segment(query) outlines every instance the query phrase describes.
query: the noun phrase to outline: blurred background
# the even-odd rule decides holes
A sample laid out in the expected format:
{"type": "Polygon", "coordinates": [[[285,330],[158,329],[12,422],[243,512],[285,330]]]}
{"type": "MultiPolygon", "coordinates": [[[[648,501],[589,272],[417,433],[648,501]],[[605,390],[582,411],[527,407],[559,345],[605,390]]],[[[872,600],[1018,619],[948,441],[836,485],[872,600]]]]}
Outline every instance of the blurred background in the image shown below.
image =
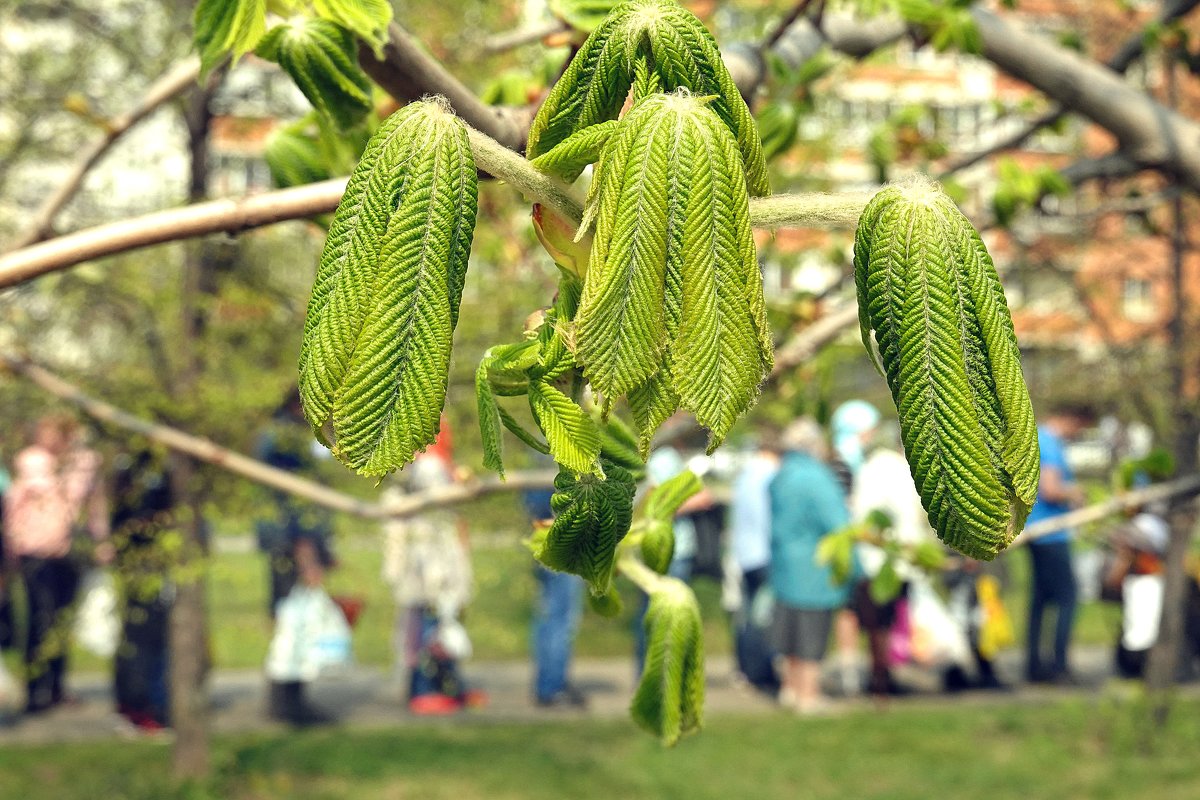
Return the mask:
{"type": "MultiPolygon", "coordinates": [[[[771,321],[783,365],[723,449],[708,457],[686,423],[667,424],[663,440],[708,486],[704,507],[689,511],[697,541],[691,581],[701,601],[710,681],[707,729],[667,751],[627,720],[640,596],[630,584],[615,619],[584,611],[575,637],[570,695],[537,696],[535,620],[552,612],[525,542],[538,515],[531,492],[493,492],[453,507],[441,521],[469,542],[471,599],[457,613],[470,648],[449,654],[468,686],[443,715],[410,703],[427,650],[406,641],[405,603],[389,570],[388,525],[286,496],[215,464],[176,455],[161,434],[79,405],[76,389],[139,419],[194,435],[368,503],[429,488],[400,476],[377,486],[328,459],[289,412],[307,301],[328,220],[297,221],[132,250],[0,290],[0,461],[12,476],[50,418],[75,450],[97,455],[86,489],[107,499],[87,543],[87,569],[117,575],[110,591],[119,628],[88,646],[62,622],[69,677],[45,709],[29,707],[29,580],[8,543],[5,724],[0,725],[0,797],[592,797],[742,797],[1118,796],[1195,797],[1200,791],[1194,635],[1196,592],[1190,547],[1200,410],[1196,340],[1200,258],[1194,247],[1200,169],[1183,134],[1200,134],[1196,3],[1062,0],[973,3],[791,2],[683,2],[712,29],[747,93],[770,159],[773,193],[867,191],[916,172],[936,176],[982,234],[1005,286],[1038,421],[1065,414],[1080,423],[1062,437],[1064,467],[1080,495],[1062,507],[1097,507],[1126,491],[1168,483],[1165,496],[1071,525],[1069,576],[1075,588],[1070,674],[1030,675],[1025,654],[1033,561],[1020,547],[996,562],[997,607],[1012,629],[992,655],[1000,691],[948,681],[942,655],[892,657],[895,692],[872,691],[869,632],[836,632],[822,672],[830,713],[798,717],[776,703],[773,685],[748,675],[748,596],[730,550],[739,479],[767,439],[800,417],[814,418],[836,442],[835,410],[854,399],[879,409],[884,438],[895,407],[854,330],[853,230],[756,232],[771,321]],[[262,670],[272,643],[278,524],[319,546],[284,551],[300,584],[310,557],[329,596],[351,611],[352,654],[310,682],[299,707],[262,670]],[[1132,622],[1113,563],[1154,556],[1159,606],[1176,609],[1162,633],[1175,653],[1156,694],[1123,673],[1114,656],[1132,622]],[[1112,76],[1145,107],[1085,90],[1095,70],[1112,76]],[[122,705],[120,659],[147,698],[146,708],[122,705]],[[182,681],[198,709],[166,711],[167,685],[182,681]],[[1135,513],[1155,515],[1153,542],[1130,541],[1135,513]],[[165,659],[149,664],[130,655],[140,635],[165,659]],[[180,646],[195,669],[181,676],[167,655],[180,646]],[[1068,60],[1044,61],[1042,47],[1068,60]]],[[[202,200],[240,197],[350,172],[371,125],[397,105],[377,87],[374,113],[359,128],[331,135],[284,71],[251,53],[197,81],[190,4],[181,0],[9,0],[0,7],[0,258],[45,238],[202,200]],[[320,167],[300,177],[285,152],[300,137],[317,149],[320,167]]],[[[473,485],[484,475],[474,392],[474,372],[487,347],[519,338],[530,312],[551,302],[558,276],[529,226],[529,205],[513,188],[481,181],[479,218],[457,331],[445,412],[447,481],[473,485]]],[[[395,20],[485,102],[521,113],[536,106],[584,36],[574,3],[390,0],[395,20]]],[[[546,467],[513,445],[508,465],[519,473],[546,467]]],[[[978,599],[955,620],[975,643],[978,599]]],[[[955,591],[938,576],[928,582],[953,615],[955,591]]],[[[62,604],[83,613],[84,591],[62,604]]],[[[267,3],[276,15],[305,3],[267,3]]]]}

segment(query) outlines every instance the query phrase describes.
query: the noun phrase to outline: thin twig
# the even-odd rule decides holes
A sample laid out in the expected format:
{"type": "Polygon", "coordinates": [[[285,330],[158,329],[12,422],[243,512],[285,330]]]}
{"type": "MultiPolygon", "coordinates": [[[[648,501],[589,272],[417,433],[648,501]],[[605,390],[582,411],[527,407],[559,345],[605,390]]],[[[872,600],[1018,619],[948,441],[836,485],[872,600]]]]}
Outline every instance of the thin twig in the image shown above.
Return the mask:
{"type": "Polygon", "coordinates": [[[106,121],[104,136],[81,154],[67,178],[33,215],[33,220],[24,234],[17,237],[8,249],[14,251],[42,240],[51,234],[55,218],[78,191],[90,171],[122,136],[156,110],[195,83],[199,74],[199,59],[192,57],[179,64],[153,84],[135,107],[122,115],[106,121]]]}
{"type": "Polygon", "coordinates": [[[145,437],[157,443],[270,488],[279,490],[333,510],[371,519],[394,519],[412,516],[430,509],[454,505],[495,493],[549,488],[556,474],[553,470],[510,472],[506,480],[489,478],[450,485],[407,495],[386,503],[373,502],[360,499],[225,448],[211,441],[160,423],[150,422],[88,395],[79,388],[37,365],[0,353],[0,366],[29,381],[48,393],[77,407],[93,418],[145,437]]]}

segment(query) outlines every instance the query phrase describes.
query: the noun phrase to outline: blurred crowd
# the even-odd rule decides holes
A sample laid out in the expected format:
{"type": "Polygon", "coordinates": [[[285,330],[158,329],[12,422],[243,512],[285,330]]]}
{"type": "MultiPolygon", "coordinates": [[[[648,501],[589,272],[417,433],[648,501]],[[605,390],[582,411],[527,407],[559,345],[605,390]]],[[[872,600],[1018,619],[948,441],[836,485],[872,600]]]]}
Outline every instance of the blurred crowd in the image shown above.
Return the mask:
{"type": "MultiPolygon", "coordinates": [[[[678,510],[668,574],[686,582],[706,575],[722,582],[739,677],[800,714],[826,714],[845,697],[865,694],[878,698],[907,693],[901,664],[933,671],[945,691],[1006,691],[1015,680],[1074,685],[1070,648],[1081,591],[1095,583],[1100,598],[1121,605],[1121,623],[1113,644],[1113,669],[1124,678],[1142,677],[1159,634],[1165,599],[1166,554],[1171,535],[1162,507],[1136,507],[1103,537],[1102,560],[1080,564],[1070,526],[1041,525],[1042,533],[1021,541],[1028,556],[1005,554],[992,563],[977,562],[944,549],[927,521],[894,427],[884,424],[878,409],[859,399],[838,406],[825,427],[808,418],[758,434],[756,447],[732,459],[724,490],[704,488],[678,510]],[[1027,558],[1030,590],[1022,671],[997,665],[997,655],[1017,644],[1004,594],[1010,559],[1027,558]]],[[[27,716],[75,702],[65,680],[72,638],[112,662],[115,709],[130,730],[152,734],[170,729],[170,624],[181,521],[166,455],[155,447],[127,448],[104,470],[82,427],[70,416],[50,415],[39,420],[0,478],[3,505],[0,648],[20,652],[21,669],[11,674],[0,659],[0,707],[18,702],[27,716]]],[[[268,717],[297,726],[334,722],[338,715],[311,702],[308,685],[325,669],[346,663],[362,597],[332,595],[325,589],[327,571],[336,568],[330,513],[293,494],[273,490],[256,526],[257,543],[267,562],[268,615],[275,629],[265,661],[268,717]]],[[[461,620],[474,592],[467,524],[454,510],[433,510],[383,526],[382,576],[396,604],[393,644],[409,711],[417,715],[445,715],[485,704],[489,698],[461,674],[472,645],[461,620]]],[[[532,702],[541,707],[586,707],[588,696],[571,679],[572,651],[586,592],[581,579],[533,566],[539,595],[531,622],[532,702]]],[[[1054,519],[1086,502],[1067,457],[1068,445],[1095,422],[1083,408],[1064,407],[1044,418],[1039,430],[1042,481],[1028,524],[1054,519]]],[[[311,475],[327,453],[313,438],[293,397],[257,435],[256,458],[281,470],[311,475]]],[[[385,502],[451,485],[467,475],[454,459],[448,424],[436,441],[384,490],[385,502]]],[[[1190,671],[1200,655],[1200,587],[1189,571],[1180,662],[1190,671]]],[[[656,448],[646,466],[645,489],[670,480],[697,462],[673,445],[656,448]]],[[[535,531],[554,521],[550,489],[525,491],[524,508],[535,531]]],[[[636,670],[644,660],[644,601],[632,624],[636,670]]],[[[1136,467],[1124,472],[1126,489],[1156,477],[1136,467]]]]}

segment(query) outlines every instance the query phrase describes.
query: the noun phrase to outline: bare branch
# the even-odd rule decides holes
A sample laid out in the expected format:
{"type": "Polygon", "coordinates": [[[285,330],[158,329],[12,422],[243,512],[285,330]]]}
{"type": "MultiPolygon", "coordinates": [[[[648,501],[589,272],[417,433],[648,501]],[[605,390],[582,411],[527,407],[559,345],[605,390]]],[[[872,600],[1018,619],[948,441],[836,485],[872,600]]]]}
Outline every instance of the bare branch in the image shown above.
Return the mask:
{"type": "Polygon", "coordinates": [[[9,251],[17,250],[44,239],[52,233],[54,220],[66,204],[75,196],[89,172],[125,133],[196,82],[199,74],[199,60],[192,56],[164,75],[150,87],[137,105],[124,114],[107,121],[104,136],[81,154],[67,178],[54,194],[49,197],[34,215],[28,230],[11,244],[9,251]]]}
{"type": "MultiPolygon", "coordinates": [[[[946,167],[937,179],[944,180],[951,174],[971,166],[995,154],[1019,147],[1043,128],[1054,125],[1068,113],[1061,105],[1056,105],[1051,109],[1030,121],[1024,129],[986,148],[959,158],[946,167]]],[[[1115,72],[1122,74],[1144,53],[1146,42],[1144,30],[1128,38],[1105,65],[1115,72]]],[[[1200,0],[1177,0],[1165,4],[1155,19],[1160,24],[1173,21],[1189,13],[1200,4],[1200,0]]]]}
{"type": "Polygon", "coordinates": [[[775,349],[775,366],[767,380],[772,383],[785,373],[813,357],[823,347],[834,341],[846,330],[858,322],[858,310],[856,302],[830,311],[775,349]]]}
{"type": "Polygon", "coordinates": [[[163,424],[147,421],[88,395],[79,388],[37,365],[0,353],[0,365],[50,394],[74,405],[95,419],[145,437],[159,444],[257,483],[295,496],[333,510],[371,519],[393,519],[411,516],[433,508],[455,505],[493,493],[552,487],[555,471],[549,470],[510,473],[506,481],[490,478],[451,485],[409,495],[387,503],[369,502],[329,488],[321,484],[222,447],[205,438],[195,436],[163,424]]]}
{"type": "Polygon", "coordinates": [[[360,43],[359,62],[366,73],[386,91],[399,101],[413,101],[427,95],[438,94],[446,98],[459,116],[471,126],[485,133],[509,149],[520,152],[525,148],[527,132],[534,111],[491,106],[484,103],[436,59],[427,53],[419,41],[394,21],[389,27],[389,40],[384,49],[384,60],[378,60],[369,46],[360,43]]]}
{"type": "Polygon", "coordinates": [[[1061,530],[1103,520],[1126,510],[1137,508],[1146,504],[1168,499],[1183,499],[1200,494],[1200,475],[1192,475],[1141,489],[1119,494],[1103,502],[1083,508],[1074,510],[1028,525],[1010,546],[1015,547],[1046,536],[1061,530]]]}

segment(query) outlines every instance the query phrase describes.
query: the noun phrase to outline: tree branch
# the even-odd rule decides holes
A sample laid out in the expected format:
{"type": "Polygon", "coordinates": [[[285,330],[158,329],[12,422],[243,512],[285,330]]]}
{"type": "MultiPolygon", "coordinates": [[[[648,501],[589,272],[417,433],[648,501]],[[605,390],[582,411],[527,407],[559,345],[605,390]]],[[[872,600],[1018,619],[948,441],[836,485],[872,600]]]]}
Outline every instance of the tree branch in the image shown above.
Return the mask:
{"type": "Polygon", "coordinates": [[[1192,475],[1141,489],[1119,494],[1103,502],[1084,508],[1074,510],[1030,524],[1014,541],[1010,548],[1038,539],[1064,529],[1100,521],[1124,511],[1166,499],[1182,500],[1200,494],[1200,475],[1192,475]]]}
{"type": "Polygon", "coordinates": [[[33,220],[25,233],[17,237],[8,249],[14,251],[43,240],[52,233],[55,218],[81,187],[87,174],[125,133],[196,82],[199,74],[199,59],[190,57],[165,74],[149,88],[137,105],[124,114],[107,121],[104,136],[81,154],[67,178],[54,194],[49,197],[33,216],[33,220]]]}
{"type": "Polygon", "coordinates": [[[372,519],[393,519],[411,516],[433,508],[453,505],[494,493],[547,488],[553,485],[555,470],[544,470],[510,473],[506,481],[490,478],[451,485],[408,495],[387,503],[365,501],[220,446],[207,439],[189,434],[166,425],[147,421],[88,395],[79,388],[37,365],[0,353],[0,365],[52,395],[74,405],[93,418],[145,437],[159,444],[267,487],[285,492],[330,509],[372,519]]]}
{"type": "MultiPolygon", "coordinates": [[[[44,274],[64,269],[85,261],[166,242],[221,232],[233,233],[292,219],[303,219],[334,210],[344,192],[346,179],[342,178],[235,199],[213,201],[153,213],[76,232],[0,256],[0,289],[14,286],[44,274]]],[[[581,218],[581,205],[568,185],[534,168],[528,161],[477,130],[468,131],[477,166],[522,191],[530,201],[541,203],[578,224],[581,218]]],[[[783,195],[751,199],[751,223],[758,227],[810,227],[833,228],[852,226],[870,198],[868,194],[832,195],[820,193],[809,195],[783,195]]]]}
{"type": "Polygon", "coordinates": [[[486,134],[510,150],[523,152],[533,110],[491,106],[484,103],[436,59],[427,53],[419,41],[394,21],[389,27],[389,40],[384,49],[384,60],[378,60],[369,46],[360,43],[359,56],[360,65],[371,78],[398,101],[413,101],[427,95],[438,94],[446,98],[457,113],[472,127],[486,134]]]}
{"type": "MultiPolygon", "coordinates": [[[[943,181],[952,174],[975,164],[991,156],[1020,146],[1042,129],[1055,124],[1069,113],[1060,105],[1056,105],[1051,109],[1030,121],[1024,129],[988,147],[962,157],[949,164],[937,178],[943,181]]],[[[1141,31],[1127,39],[1114,55],[1105,63],[1108,68],[1119,74],[1124,74],[1131,64],[1144,53],[1146,42],[1145,32],[1141,31]]],[[[1189,13],[1200,4],[1200,0],[1177,0],[1165,4],[1156,17],[1156,23],[1163,24],[1176,20],[1189,13]]]]}

